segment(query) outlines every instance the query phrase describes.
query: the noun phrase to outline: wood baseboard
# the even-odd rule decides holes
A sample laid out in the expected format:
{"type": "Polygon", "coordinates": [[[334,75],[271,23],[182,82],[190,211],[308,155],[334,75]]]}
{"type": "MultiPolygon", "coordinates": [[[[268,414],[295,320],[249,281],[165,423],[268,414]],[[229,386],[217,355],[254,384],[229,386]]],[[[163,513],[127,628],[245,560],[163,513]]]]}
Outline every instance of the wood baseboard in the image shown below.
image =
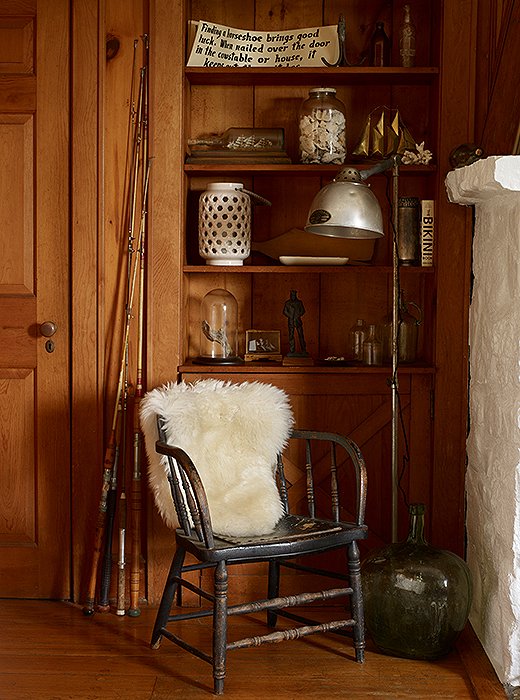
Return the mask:
{"type": "Polygon", "coordinates": [[[480,700],[502,700],[506,697],[504,687],[500,682],[492,665],[469,621],[465,628],[461,634],[456,644],[459,655],[466,671],[470,679],[476,697],[480,700]]]}

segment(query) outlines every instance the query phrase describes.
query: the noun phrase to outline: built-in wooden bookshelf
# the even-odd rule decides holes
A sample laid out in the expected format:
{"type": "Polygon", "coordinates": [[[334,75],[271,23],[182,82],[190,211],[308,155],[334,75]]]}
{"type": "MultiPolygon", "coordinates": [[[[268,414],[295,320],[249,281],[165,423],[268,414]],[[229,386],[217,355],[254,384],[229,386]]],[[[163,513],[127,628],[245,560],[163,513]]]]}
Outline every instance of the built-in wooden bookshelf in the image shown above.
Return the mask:
{"type": "MultiPolygon", "coordinates": [[[[427,535],[435,544],[462,551],[466,368],[466,332],[464,311],[469,287],[469,221],[446,200],[443,184],[451,148],[471,139],[471,113],[466,77],[472,65],[469,29],[464,22],[464,10],[456,0],[441,3],[410,0],[418,37],[417,68],[399,68],[397,37],[404,1],[381,4],[371,0],[351,8],[338,1],[311,2],[292,0],[284,3],[284,12],[267,0],[214,3],[200,0],[172,5],[162,0],[155,3],[176,27],[186,26],[188,20],[203,19],[234,27],[273,30],[335,23],[346,10],[348,55],[361,56],[376,20],[382,19],[393,40],[392,66],[294,69],[171,67],[172,76],[161,78],[154,94],[162,115],[168,114],[173,126],[159,130],[155,141],[158,155],[178,154],[163,174],[154,172],[164,190],[179,195],[175,202],[156,201],[154,222],[164,252],[169,211],[172,272],[176,297],[174,322],[168,320],[170,356],[163,338],[159,349],[150,348],[156,375],[164,377],[173,357],[177,358],[178,376],[187,381],[210,376],[233,380],[270,381],[289,391],[298,427],[333,430],[351,435],[359,442],[368,465],[369,485],[367,520],[370,530],[369,546],[381,545],[390,538],[391,447],[390,367],[330,366],[323,363],[327,356],[347,356],[348,330],[358,317],[377,324],[391,309],[392,273],[391,209],[388,194],[390,174],[375,175],[369,182],[383,209],[386,236],[375,243],[372,258],[363,264],[338,267],[286,266],[255,251],[241,268],[207,266],[197,253],[197,199],[210,181],[236,181],[270,201],[273,206],[254,208],[252,241],[265,241],[304,225],[313,195],[341,169],[337,166],[302,165],[298,160],[298,109],[312,87],[331,84],[346,107],[348,148],[350,154],[371,111],[381,106],[397,109],[417,143],[423,142],[434,154],[431,164],[401,167],[399,181],[400,195],[436,200],[437,215],[434,266],[401,268],[400,282],[406,298],[417,303],[423,311],[416,364],[401,367],[399,377],[402,419],[407,439],[401,440],[399,530],[404,536],[407,524],[406,499],[427,503],[427,535]],[[205,293],[220,286],[238,299],[241,343],[248,328],[280,328],[283,354],[287,352],[287,328],[282,309],[291,289],[296,289],[306,308],[304,326],[308,349],[316,363],[311,367],[272,365],[202,366],[193,361],[199,352],[200,303],[205,293]],[[184,159],[188,139],[237,127],[283,127],[290,164],[187,164],[184,159]],[[167,187],[165,177],[176,178],[167,187]]],[[[167,51],[168,30],[157,27],[156,52],[167,51]]],[[[360,169],[369,165],[354,158],[350,163],[360,169]]],[[[158,272],[165,263],[164,259],[152,263],[158,272]]]]}

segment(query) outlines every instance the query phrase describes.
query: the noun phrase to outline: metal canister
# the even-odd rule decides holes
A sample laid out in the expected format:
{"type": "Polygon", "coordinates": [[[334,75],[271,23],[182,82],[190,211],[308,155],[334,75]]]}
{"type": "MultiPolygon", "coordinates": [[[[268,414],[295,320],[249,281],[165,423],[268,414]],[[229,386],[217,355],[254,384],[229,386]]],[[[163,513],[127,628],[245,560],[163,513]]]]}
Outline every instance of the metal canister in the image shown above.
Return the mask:
{"type": "Polygon", "coordinates": [[[420,202],[419,198],[413,197],[400,197],[398,204],[398,231],[397,242],[398,256],[400,264],[410,266],[420,264],[420,202]]]}

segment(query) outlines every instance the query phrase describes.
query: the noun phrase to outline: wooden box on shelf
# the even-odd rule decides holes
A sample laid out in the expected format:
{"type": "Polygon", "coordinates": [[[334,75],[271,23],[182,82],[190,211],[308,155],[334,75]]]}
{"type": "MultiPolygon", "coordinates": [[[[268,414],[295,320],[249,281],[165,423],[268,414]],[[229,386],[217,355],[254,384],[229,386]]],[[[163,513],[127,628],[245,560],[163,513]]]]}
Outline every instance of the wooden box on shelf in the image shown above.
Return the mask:
{"type": "Polygon", "coordinates": [[[245,362],[264,361],[282,361],[280,334],[280,330],[257,330],[251,329],[246,331],[246,351],[244,357],[245,362]]]}

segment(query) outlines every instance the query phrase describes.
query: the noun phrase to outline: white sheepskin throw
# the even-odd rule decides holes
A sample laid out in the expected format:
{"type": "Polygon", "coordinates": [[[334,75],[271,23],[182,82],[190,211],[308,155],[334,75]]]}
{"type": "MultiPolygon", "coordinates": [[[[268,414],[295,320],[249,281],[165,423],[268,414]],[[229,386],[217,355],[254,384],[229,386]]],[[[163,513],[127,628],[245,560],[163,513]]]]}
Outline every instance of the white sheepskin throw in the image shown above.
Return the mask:
{"type": "Polygon", "coordinates": [[[178,523],[166,475],[167,460],[156,453],[155,444],[157,437],[157,415],[164,416],[168,443],[182,448],[191,458],[198,471],[205,488],[214,532],[224,535],[243,536],[266,534],[272,531],[283,512],[274,475],[277,454],[285,448],[293,423],[293,418],[288,397],[283,391],[272,385],[258,382],[235,384],[218,380],[210,379],[193,383],[169,384],[148,392],[141,402],[140,416],[149,462],[149,480],[159,512],[168,526],[176,528],[178,523]]]}

